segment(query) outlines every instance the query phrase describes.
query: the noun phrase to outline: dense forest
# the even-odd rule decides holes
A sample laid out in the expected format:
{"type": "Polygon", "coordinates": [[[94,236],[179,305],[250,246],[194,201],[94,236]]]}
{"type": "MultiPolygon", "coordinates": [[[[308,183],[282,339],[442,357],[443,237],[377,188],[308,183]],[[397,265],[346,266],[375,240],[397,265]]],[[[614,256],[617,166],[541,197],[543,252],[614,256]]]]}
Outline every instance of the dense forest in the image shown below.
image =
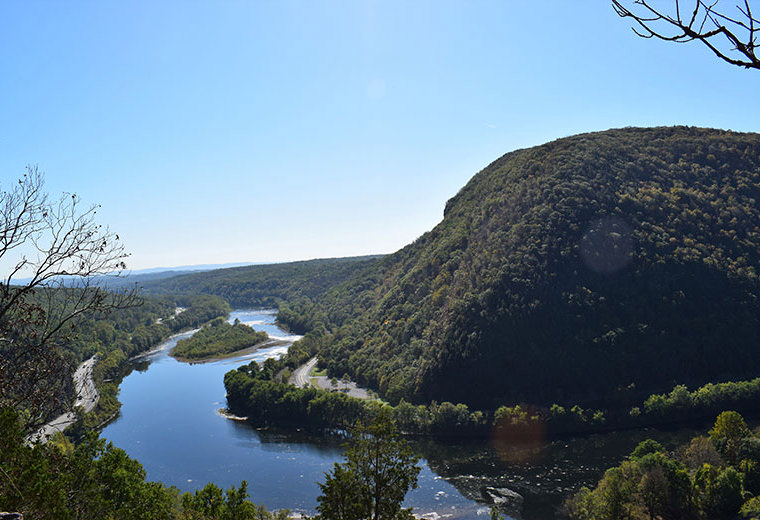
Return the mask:
{"type": "Polygon", "coordinates": [[[507,154],[481,171],[446,204],[443,221],[408,247],[381,259],[315,299],[302,298],[281,307],[283,314],[332,331],[319,353],[331,376],[348,374],[394,403],[403,398],[412,402],[448,401],[488,409],[505,403],[558,404],[629,407],[638,405],[652,393],[667,392],[679,383],[693,387],[707,383],[755,377],[760,367],[760,298],[757,273],[760,252],[760,135],[682,127],[640,129],[630,128],[580,135],[507,154]]]}
{"type": "Polygon", "coordinates": [[[327,289],[344,281],[378,260],[379,256],[364,256],[359,257],[323,259],[276,264],[256,265],[222,269],[181,275],[159,280],[144,282],[144,291],[148,294],[169,295],[196,293],[215,295],[223,298],[233,307],[276,307],[283,301],[296,301],[302,298],[311,299],[323,294],[327,289]]]}
{"type": "Polygon", "coordinates": [[[131,357],[153,346],[173,333],[200,325],[219,316],[223,316],[229,313],[230,308],[223,300],[217,297],[200,295],[159,298],[142,298],[138,305],[108,313],[101,313],[85,315],[76,322],[75,334],[62,343],[62,347],[72,353],[76,361],[80,362],[98,353],[101,358],[107,357],[113,350],[121,350],[125,357],[131,357]]]}
{"type": "Polygon", "coordinates": [[[760,192],[760,139],[757,135],[696,128],[674,127],[645,129],[631,128],[575,136],[505,155],[480,172],[447,203],[441,224],[393,255],[240,267],[173,277],[145,286],[150,293],[202,293],[219,295],[235,306],[278,306],[278,322],[297,332],[326,332],[316,352],[332,377],[348,376],[378,391],[388,401],[463,403],[473,409],[494,410],[505,404],[525,403],[549,409],[553,405],[639,412],[652,418],[656,407],[643,405],[654,394],[666,395],[673,389],[754,378],[760,365],[760,353],[751,347],[758,341],[758,245],[760,220],[755,202],[760,192]]]}

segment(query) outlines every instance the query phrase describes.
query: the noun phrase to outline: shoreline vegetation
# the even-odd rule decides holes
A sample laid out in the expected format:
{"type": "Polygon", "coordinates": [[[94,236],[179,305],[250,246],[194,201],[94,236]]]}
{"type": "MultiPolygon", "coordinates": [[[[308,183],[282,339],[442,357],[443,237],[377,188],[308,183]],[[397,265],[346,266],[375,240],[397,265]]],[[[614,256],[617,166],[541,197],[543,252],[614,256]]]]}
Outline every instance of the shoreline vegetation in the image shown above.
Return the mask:
{"type": "Polygon", "coordinates": [[[161,483],[148,481],[146,471],[138,461],[128,456],[126,452],[92,433],[87,434],[75,444],[63,435],[55,435],[46,444],[30,444],[25,442],[23,421],[12,409],[0,408],[0,465],[3,469],[0,481],[0,511],[23,511],[23,516],[32,519],[110,518],[121,520],[137,518],[148,520],[191,520],[206,519],[223,520],[233,518],[237,520],[287,520],[291,511],[285,509],[271,511],[250,501],[247,483],[244,479],[238,487],[232,486],[226,490],[210,483],[192,492],[184,492],[161,483]]]}
{"type": "Polygon", "coordinates": [[[74,424],[66,429],[65,436],[75,440],[82,440],[89,431],[99,431],[116,418],[120,412],[121,404],[118,399],[119,387],[123,378],[131,372],[135,361],[175,335],[191,330],[213,319],[227,316],[231,310],[228,304],[219,297],[203,295],[173,297],[169,306],[162,302],[159,308],[158,299],[152,298],[138,309],[147,309],[151,312],[141,312],[136,309],[129,309],[95,320],[84,322],[81,328],[80,339],[68,348],[77,353],[81,352],[89,356],[97,354],[99,359],[92,369],[92,376],[99,398],[93,410],[80,416],[74,424]],[[94,339],[86,339],[91,334],[94,339]],[[177,313],[176,308],[184,309],[177,313]]]}
{"type": "Polygon", "coordinates": [[[577,520],[591,520],[599,518],[624,518],[632,520],[641,520],[657,518],[672,518],[700,520],[737,518],[754,519],[760,515],[760,438],[757,430],[751,431],[740,414],[734,411],[725,411],[719,414],[708,434],[695,437],[687,444],[671,451],[652,439],[642,441],[620,465],[607,470],[594,488],[584,487],[565,503],[560,513],[562,517],[577,520]]]}
{"type": "Polygon", "coordinates": [[[434,401],[427,404],[412,404],[402,399],[396,405],[354,398],[338,390],[317,389],[312,386],[301,388],[288,383],[292,373],[315,355],[324,339],[322,333],[312,332],[293,345],[282,359],[250,364],[228,372],[225,376],[229,412],[237,416],[244,416],[255,426],[297,427],[317,430],[342,429],[359,420],[367,420],[384,408],[389,408],[402,434],[443,437],[486,437],[498,432],[518,438],[552,438],[655,427],[669,428],[706,425],[722,410],[733,409],[754,417],[760,410],[760,379],[707,384],[690,391],[685,385],[676,385],[670,392],[652,395],[627,407],[604,409],[584,408],[577,404],[538,406],[521,403],[501,406],[492,410],[472,410],[466,404],[434,401]]]}
{"type": "Polygon", "coordinates": [[[285,343],[277,340],[271,340],[266,332],[255,330],[237,320],[232,325],[223,318],[216,318],[204,326],[190,338],[180,340],[169,354],[179,361],[188,362],[208,362],[241,354],[246,351],[254,351],[265,345],[273,346],[279,343],[285,343]]]}

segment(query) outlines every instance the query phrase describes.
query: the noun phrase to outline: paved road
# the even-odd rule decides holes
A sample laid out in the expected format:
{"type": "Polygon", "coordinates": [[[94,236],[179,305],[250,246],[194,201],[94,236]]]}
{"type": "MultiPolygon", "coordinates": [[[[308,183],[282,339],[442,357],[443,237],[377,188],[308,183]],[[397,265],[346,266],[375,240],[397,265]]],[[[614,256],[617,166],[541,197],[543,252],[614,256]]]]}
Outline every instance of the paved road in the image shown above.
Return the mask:
{"type": "Polygon", "coordinates": [[[350,396],[360,399],[370,399],[370,394],[366,389],[359,387],[353,382],[340,381],[334,387],[331,382],[331,379],[325,376],[318,376],[312,379],[309,375],[314,367],[317,363],[316,356],[296,369],[292,374],[288,382],[298,387],[304,387],[315,386],[324,390],[331,391],[340,391],[345,393],[350,396]]]}
{"type": "Polygon", "coordinates": [[[289,383],[299,387],[306,387],[311,386],[311,383],[309,375],[314,366],[317,364],[317,357],[314,357],[306,363],[295,370],[291,376],[289,383]]]}
{"type": "Polygon", "coordinates": [[[73,378],[77,395],[75,406],[81,406],[85,413],[89,413],[95,406],[99,398],[99,394],[94,384],[92,377],[92,371],[96,361],[96,357],[94,356],[79,366],[75,373],[73,378]]]}
{"type": "MultiPolygon", "coordinates": [[[[90,412],[95,406],[99,398],[99,395],[92,379],[92,370],[96,362],[96,356],[93,356],[78,367],[73,377],[75,389],[78,396],[74,406],[81,406],[85,412],[90,412]]],[[[34,443],[46,443],[55,432],[61,432],[76,421],[77,417],[74,412],[67,412],[56,418],[42,427],[35,433],[28,437],[29,442],[34,443]]]]}

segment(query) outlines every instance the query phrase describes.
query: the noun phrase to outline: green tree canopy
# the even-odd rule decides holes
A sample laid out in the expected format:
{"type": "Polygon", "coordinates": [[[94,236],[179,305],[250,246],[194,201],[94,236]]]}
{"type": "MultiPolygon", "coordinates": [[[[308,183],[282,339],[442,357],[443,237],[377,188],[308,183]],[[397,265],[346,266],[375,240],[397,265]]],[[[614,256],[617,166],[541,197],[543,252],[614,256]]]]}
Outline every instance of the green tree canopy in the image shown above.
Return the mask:
{"type": "Polygon", "coordinates": [[[398,438],[396,427],[388,412],[380,412],[369,425],[357,424],[346,450],[344,464],[335,463],[332,472],[327,474],[325,483],[320,485],[323,494],[318,498],[318,518],[334,520],[389,520],[405,518],[412,518],[411,510],[402,508],[401,504],[408,490],[417,487],[417,479],[420,469],[417,465],[418,460],[404,440],[398,438]]]}

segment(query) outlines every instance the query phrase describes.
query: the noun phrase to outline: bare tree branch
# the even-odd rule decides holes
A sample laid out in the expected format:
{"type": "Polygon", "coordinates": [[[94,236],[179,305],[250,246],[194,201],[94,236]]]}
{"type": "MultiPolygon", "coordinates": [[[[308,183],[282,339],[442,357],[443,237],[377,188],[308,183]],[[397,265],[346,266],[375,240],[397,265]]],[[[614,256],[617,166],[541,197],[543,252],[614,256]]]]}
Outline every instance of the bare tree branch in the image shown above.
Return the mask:
{"type": "Polygon", "coordinates": [[[612,0],[613,8],[620,17],[632,19],[635,23],[633,30],[638,36],[645,38],[654,38],[677,43],[687,43],[693,41],[700,41],[712,51],[716,56],[730,64],[750,69],[760,69],[760,60],[755,53],[758,21],[753,16],[749,0],[744,0],[743,5],[734,5],[735,12],[718,9],[719,0],[710,3],[703,0],[693,0],[694,4],[688,23],[681,15],[682,9],[679,0],[675,0],[675,14],[669,14],[652,6],[650,0],[612,0]],[[626,7],[626,3],[633,7],[626,7]]]}
{"type": "Polygon", "coordinates": [[[8,272],[0,277],[0,406],[9,405],[25,411],[29,428],[43,422],[53,410],[62,406],[60,400],[70,385],[71,360],[60,347],[68,339],[78,318],[88,313],[105,312],[134,305],[138,299],[134,290],[109,291],[103,281],[105,276],[119,276],[126,268],[125,260],[128,256],[116,234],[96,223],[97,206],[83,207],[75,194],[64,194],[56,200],[51,200],[43,189],[43,176],[36,167],[28,167],[23,177],[10,187],[0,187],[0,266],[8,265],[8,272]],[[22,280],[17,276],[28,276],[22,280]]]}

